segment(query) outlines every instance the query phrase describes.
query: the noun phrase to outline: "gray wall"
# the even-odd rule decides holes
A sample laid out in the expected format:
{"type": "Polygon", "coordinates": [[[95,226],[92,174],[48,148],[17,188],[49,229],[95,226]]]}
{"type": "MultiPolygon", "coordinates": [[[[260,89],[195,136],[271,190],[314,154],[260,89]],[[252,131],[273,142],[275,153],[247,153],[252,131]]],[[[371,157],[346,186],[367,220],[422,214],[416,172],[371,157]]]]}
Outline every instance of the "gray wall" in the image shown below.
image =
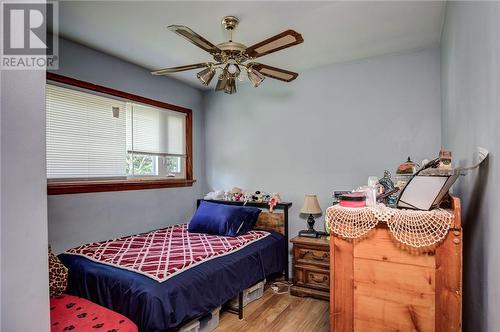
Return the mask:
{"type": "Polygon", "coordinates": [[[0,239],[1,281],[1,321],[0,330],[6,332],[27,331],[49,331],[48,267],[47,248],[47,210],[46,187],[45,138],[45,71],[1,71],[1,219],[0,239]]]}
{"type": "Polygon", "coordinates": [[[497,158],[500,147],[500,23],[500,2],[448,2],[442,41],[442,60],[443,144],[453,151],[455,163],[464,165],[471,163],[476,154],[476,146],[486,147],[490,152],[489,162],[481,168],[460,179],[454,187],[454,192],[461,197],[463,206],[464,244],[464,331],[500,331],[500,262],[498,258],[500,229],[500,205],[498,204],[500,195],[500,169],[497,158]]]}
{"type": "Polygon", "coordinates": [[[194,176],[197,181],[193,187],[99,193],[77,194],[48,196],[49,241],[57,253],[82,243],[104,240],[120,236],[132,234],[162,227],[169,224],[188,221],[195,208],[195,200],[201,196],[205,190],[203,128],[202,92],[170,78],[153,76],[145,69],[61,38],[60,43],[60,68],[56,73],[181,106],[193,109],[194,155],[194,176]]]}
{"type": "MultiPolygon", "coordinates": [[[[290,237],[294,236],[307,225],[298,215],[306,193],[318,194],[323,210],[330,205],[333,190],[346,190],[365,184],[369,175],[382,176],[384,169],[393,170],[410,155],[416,161],[435,156],[439,150],[441,142],[440,54],[438,49],[427,49],[403,54],[380,56],[354,62],[330,66],[302,72],[296,81],[288,84],[268,79],[257,89],[247,85],[235,95],[211,92],[205,95],[206,164],[207,180],[210,188],[225,189],[237,186],[251,190],[279,191],[285,201],[292,201],[290,237]]],[[[319,217],[317,229],[323,229],[323,220],[319,217]]]]}

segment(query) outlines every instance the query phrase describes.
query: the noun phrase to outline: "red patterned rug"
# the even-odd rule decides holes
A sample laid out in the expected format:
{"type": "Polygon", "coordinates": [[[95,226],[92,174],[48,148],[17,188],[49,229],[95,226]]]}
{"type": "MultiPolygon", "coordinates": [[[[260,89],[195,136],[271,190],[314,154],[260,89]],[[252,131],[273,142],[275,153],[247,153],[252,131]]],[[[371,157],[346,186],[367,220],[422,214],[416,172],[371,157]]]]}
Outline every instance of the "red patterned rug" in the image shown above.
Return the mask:
{"type": "Polygon", "coordinates": [[[65,253],[83,256],[94,261],[139,273],[149,277],[159,282],[163,282],[171,277],[208,260],[232,253],[270,234],[264,231],[252,231],[237,237],[229,237],[187,232],[187,224],[181,224],[145,233],[102,242],[83,245],[69,250],[65,253]]]}

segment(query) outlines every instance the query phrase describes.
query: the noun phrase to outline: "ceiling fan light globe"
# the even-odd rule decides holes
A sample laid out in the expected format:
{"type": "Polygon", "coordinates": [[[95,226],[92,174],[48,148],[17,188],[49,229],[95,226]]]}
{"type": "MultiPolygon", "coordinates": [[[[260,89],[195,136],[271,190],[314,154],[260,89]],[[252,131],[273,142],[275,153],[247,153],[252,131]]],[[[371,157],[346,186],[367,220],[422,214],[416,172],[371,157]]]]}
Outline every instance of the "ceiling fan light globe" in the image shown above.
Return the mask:
{"type": "Polygon", "coordinates": [[[229,78],[227,81],[227,83],[224,89],[224,92],[228,94],[232,94],[236,93],[236,83],[234,78],[229,78]]]}
{"type": "Polygon", "coordinates": [[[235,64],[231,63],[227,65],[227,70],[231,75],[236,76],[238,76],[240,72],[239,66],[235,64]]]}
{"type": "Polygon", "coordinates": [[[261,73],[256,70],[252,68],[249,68],[248,71],[248,77],[254,86],[254,87],[258,87],[263,81],[265,78],[261,73]]]}
{"type": "Polygon", "coordinates": [[[232,93],[231,84],[231,79],[228,79],[228,80],[224,88],[224,92],[228,94],[231,94],[232,93]]]}
{"type": "Polygon", "coordinates": [[[215,75],[215,70],[211,68],[207,68],[197,73],[197,78],[199,79],[201,83],[207,86],[208,86],[211,81],[215,75]]]}
{"type": "Polygon", "coordinates": [[[224,74],[220,74],[219,77],[215,90],[217,91],[224,90],[227,84],[227,78],[224,74]]]}

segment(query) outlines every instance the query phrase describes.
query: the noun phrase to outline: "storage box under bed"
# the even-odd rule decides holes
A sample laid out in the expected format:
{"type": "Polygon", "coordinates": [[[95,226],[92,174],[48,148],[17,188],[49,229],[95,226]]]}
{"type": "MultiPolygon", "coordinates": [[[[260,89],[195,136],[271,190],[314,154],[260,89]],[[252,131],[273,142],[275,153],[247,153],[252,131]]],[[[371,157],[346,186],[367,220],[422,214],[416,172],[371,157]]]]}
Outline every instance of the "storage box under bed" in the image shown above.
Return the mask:
{"type": "Polygon", "coordinates": [[[178,332],[210,332],[214,330],[218,327],[219,323],[219,318],[221,307],[215,309],[210,313],[198,319],[193,320],[187,323],[180,328],[178,332]]]}
{"type": "MultiPolygon", "coordinates": [[[[261,298],[263,296],[265,283],[266,283],[266,279],[248,288],[243,291],[243,297],[242,301],[243,303],[243,307],[244,307],[251,302],[261,298]]],[[[231,309],[236,310],[238,310],[239,303],[238,299],[238,295],[230,301],[228,305],[231,309]]]]}

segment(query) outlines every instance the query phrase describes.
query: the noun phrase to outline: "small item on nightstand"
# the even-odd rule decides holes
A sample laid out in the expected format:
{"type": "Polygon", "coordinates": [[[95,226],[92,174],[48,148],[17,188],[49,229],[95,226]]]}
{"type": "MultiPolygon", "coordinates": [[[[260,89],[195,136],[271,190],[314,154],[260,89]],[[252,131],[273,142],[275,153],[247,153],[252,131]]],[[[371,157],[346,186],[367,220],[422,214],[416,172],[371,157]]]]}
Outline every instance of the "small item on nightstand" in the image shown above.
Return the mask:
{"type": "Polygon", "coordinates": [[[438,168],[441,169],[448,169],[448,170],[452,169],[452,156],[451,151],[444,150],[444,148],[441,148],[439,155],[439,164],[438,168]]]}
{"type": "Polygon", "coordinates": [[[363,187],[363,190],[366,196],[366,206],[376,206],[377,202],[377,186],[381,186],[378,182],[378,177],[374,176],[370,176],[368,179],[367,184],[369,184],[365,187],[363,187]]]}
{"type": "Polygon", "coordinates": [[[416,163],[412,161],[410,157],[408,157],[407,161],[399,165],[398,169],[396,170],[396,174],[395,178],[396,186],[402,189],[403,189],[410,180],[415,172],[416,172],[417,167],[416,163]]]}
{"type": "Polygon", "coordinates": [[[391,177],[391,173],[387,170],[384,171],[384,176],[379,180],[379,184],[383,186],[384,188],[384,193],[386,193],[394,190],[395,188],[394,182],[392,181],[391,177]]]}
{"type": "Polygon", "coordinates": [[[326,219],[325,220],[325,234],[323,235],[327,236],[328,241],[329,240],[329,236],[331,232],[329,221],[328,223],[326,219]]]}
{"type": "Polygon", "coordinates": [[[343,194],[346,194],[352,192],[350,191],[334,191],[333,196],[333,201],[332,205],[334,205],[339,204],[340,198],[343,194]]]}
{"type": "Polygon", "coordinates": [[[365,207],[366,205],[366,197],[364,193],[360,192],[351,192],[353,193],[349,193],[341,195],[339,205],[345,207],[365,207]]]}
{"type": "Polygon", "coordinates": [[[303,214],[310,214],[307,220],[308,226],[308,230],[302,230],[299,232],[299,236],[312,237],[317,238],[320,234],[314,228],[315,219],[313,215],[318,215],[322,213],[318,200],[316,195],[306,195],[305,197],[304,204],[300,212],[303,214]]]}
{"type": "Polygon", "coordinates": [[[394,194],[387,196],[387,206],[395,208],[397,205],[398,198],[399,196],[395,194],[394,194]]]}

